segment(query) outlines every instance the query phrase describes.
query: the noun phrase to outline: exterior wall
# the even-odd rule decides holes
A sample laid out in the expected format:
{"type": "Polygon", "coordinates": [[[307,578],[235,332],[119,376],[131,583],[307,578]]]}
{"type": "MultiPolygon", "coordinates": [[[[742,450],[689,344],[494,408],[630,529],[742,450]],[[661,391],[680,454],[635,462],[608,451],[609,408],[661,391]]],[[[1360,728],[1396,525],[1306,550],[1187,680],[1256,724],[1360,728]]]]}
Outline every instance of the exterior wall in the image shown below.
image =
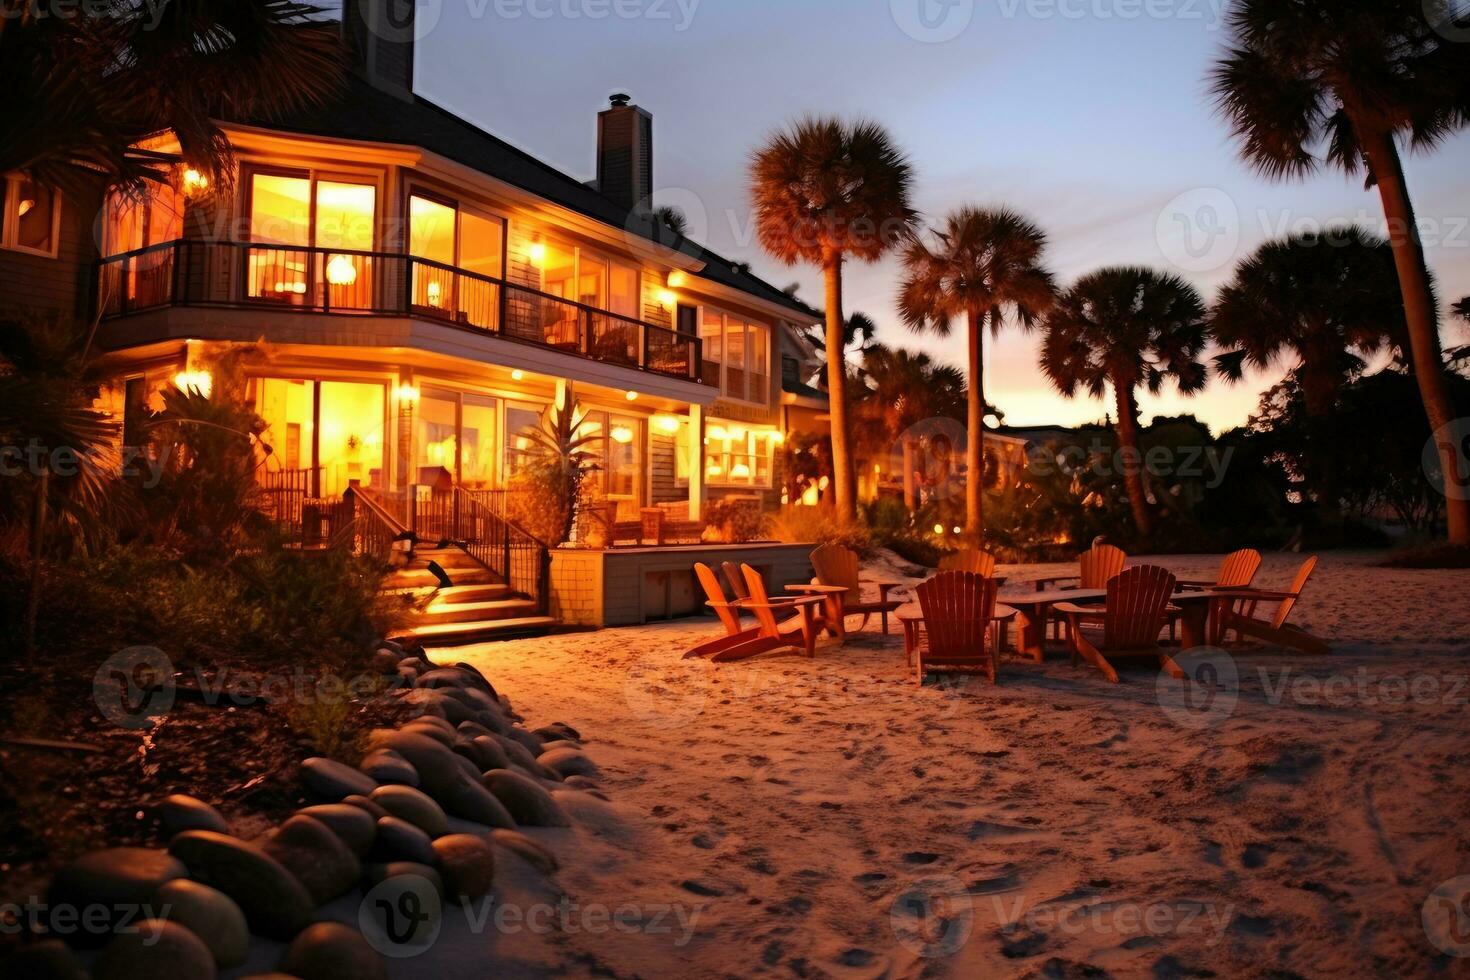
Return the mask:
{"type": "Polygon", "coordinates": [[[0,248],[0,311],[33,311],[40,314],[58,314],[82,320],[90,316],[93,306],[94,264],[99,252],[93,229],[103,201],[100,187],[81,201],[61,196],[57,256],[51,257],[0,248]]]}

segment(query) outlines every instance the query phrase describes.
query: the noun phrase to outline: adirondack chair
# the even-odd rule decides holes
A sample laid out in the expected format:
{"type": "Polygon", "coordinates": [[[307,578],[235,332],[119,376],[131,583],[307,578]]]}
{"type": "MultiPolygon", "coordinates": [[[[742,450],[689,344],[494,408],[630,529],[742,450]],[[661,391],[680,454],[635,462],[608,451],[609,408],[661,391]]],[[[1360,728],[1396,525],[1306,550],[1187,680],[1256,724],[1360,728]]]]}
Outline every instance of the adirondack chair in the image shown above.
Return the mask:
{"type": "Polygon", "coordinates": [[[732,562],[727,561],[721,564],[721,569],[727,583],[733,595],[741,599],[749,599],[749,593],[740,568],[732,562]]]}
{"type": "Polygon", "coordinates": [[[1108,581],[1106,603],[1103,608],[1067,603],[1057,605],[1054,610],[1067,618],[1074,666],[1081,659],[1098,668],[1111,683],[1119,683],[1119,676],[1110,661],[1143,657],[1155,657],[1161,666],[1175,678],[1184,679],[1186,675],[1159,644],[1159,636],[1170,610],[1169,601],[1175,590],[1176,579],[1168,570],[1158,566],[1141,565],[1120,572],[1108,581]],[[1102,623],[1101,636],[1087,634],[1083,627],[1086,622],[1102,623]]]}
{"type": "Polygon", "coordinates": [[[843,616],[861,614],[864,618],[858,629],[864,628],[873,612],[880,615],[884,635],[889,633],[889,614],[903,605],[902,600],[889,599],[889,593],[899,583],[875,582],[861,578],[859,557],[857,553],[840,545],[831,544],[819,547],[810,554],[817,584],[829,587],[841,587],[848,590],[843,596],[843,616]],[[879,589],[879,596],[876,600],[863,598],[861,589],[863,584],[873,584],[879,589]]]}
{"type": "MultiPolygon", "coordinates": [[[[1109,580],[1122,571],[1127,559],[1126,553],[1112,545],[1098,544],[1079,555],[1077,582],[1076,586],[1059,586],[1063,588],[1073,588],[1093,590],[1106,588],[1109,580]]],[[[1038,588],[1047,583],[1068,581],[1072,576],[1062,576],[1039,580],[1038,588]]],[[[1064,619],[1057,619],[1058,629],[1065,638],[1071,625],[1064,619]]]]}
{"type": "Polygon", "coordinates": [[[792,647],[804,649],[809,656],[813,655],[817,626],[816,611],[822,602],[820,598],[797,597],[771,600],[767,597],[760,576],[747,566],[745,575],[754,577],[760,586],[760,598],[729,601],[713,569],[702,563],[695,563],[695,573],[708,598],[707,605],[714,610],[725,630],[725,635],[695,646],[684,654],[684,659],[707,657],[714,663],[744,659],[766,652],[792,647]],[[742,626],[739,614],[744,609],[755,614],[756,624],[747,628],[742,626]],[[777,621],[778,614],[795,613],[784,626],[777,621]]]}
{"type": "MultiPolygon", "coordinates": [[[[1242,588],[1250,586],[1262,562],[1261,552],[1251,549],[1242,549],[1224,557],[1216,581],[1192,580],[1180,580],[1177,584],[1179,589],[1201,589],[1213,587],[1242,588]]],[[[1211,643],[1218,644],[1224,640],[1224,631],[1221,625],[1223,610],[1212,609],[1208,631],[1211,643]]],[[[1172,638],[1174,634],[1175,620],[1171,618],[1170,629],[1172,638]]]]}
{"type": "Polygon", "coordinates": [[[1277,593],[1263,592],[1261,599],[1248,602],[1243,608],[1222,610],[1220,625],[1222,632],[1236,631],[1243,637],[1247,636],[1314,654],[1326,655],[1331,653],[1329,645],[1318,638],[1287,622],[1318,562],[1317,556],[1312,556],[1305,561],[1298,571],[1289,590],[1277,593]],[[1261,601],[1277,601],[1277,607],[1269,618],[1256,616],[1257,609],[1261,601]]]}
{"type": "Polygon", "coordinates": [[[914,651],[918,682],[922,683],[926,672],[981,672],[993,683],[997,683],[998,656],[991,626],[995,610],[998,585],[994,579],[967,571],[943,571],[917,587],[916,592],[923,615],[923,622],[914,651]]]}
{"type": "Polygon", "coordinates": [[[995,575],[996,557],[988,552],[972,549],[965,549],[943,557],[939,564],[940,571],[962,571],[971,572],[989,578],[995,575]]]}

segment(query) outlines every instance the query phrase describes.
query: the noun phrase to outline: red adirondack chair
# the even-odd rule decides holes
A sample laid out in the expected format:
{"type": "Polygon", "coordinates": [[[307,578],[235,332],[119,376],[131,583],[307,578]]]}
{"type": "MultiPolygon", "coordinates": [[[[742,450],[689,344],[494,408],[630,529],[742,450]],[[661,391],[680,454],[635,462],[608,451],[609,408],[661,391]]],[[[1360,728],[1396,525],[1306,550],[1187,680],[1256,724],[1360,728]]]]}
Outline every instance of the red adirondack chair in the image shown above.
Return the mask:
{"type": "Polygon", "coordinates": [[[1169,601],[1175,590],[1177,580],[1167,569],[1157,566],[1141,565],[1121,571],[1107,582],[1106,605],[1101,607],[1064,603],[1054,607],[1056,612],[1066,617],[1074,664],[1081,659],[1098,668],[1111,683],[1118,683],[1119,677],[1111,661],[1145,657],[1156,657],[1161,667],[1180,680],[1187,676],[1160,646],[1159,637],[1170,609],[1169,601]],[[1102,623],[1101,636],[1084,632],[1084,623],[1102,623]]]}
{"type": "Polygon", "coordinates": [[[995,610],[998,585],[994,579],[966,571],[944,571],[918,586],[916,590],[923,617],[914,652],[918,680],[921,684],[926,672],[980,672],[997,684],[998,656],[991,625],[995,610]]]}
{"type": "Polygon", "coordinates": [[[752,577],[759,588],[759,597],[730,601],[713,570],[703,563],[695,563],[695,572],[707,596],[707,605],[715,611],[725,629],[725,635],[697,645],[684,654],[684,658],[707,657],[713,662],[725,662],[744,659],[763,653],[786,648],[804,649],[808,656],[813,655],[818,623],[817,610],[823,600],[817,597],[768,598],[758,573],[746,566],[743,573],[748,587],[752,577]],[[741,611],[750,611],[756,619],[755,626],[742,627],[740,616],[741,611]],[[778,622],[778,615],[792,614],[784,625],[778,622]]]}

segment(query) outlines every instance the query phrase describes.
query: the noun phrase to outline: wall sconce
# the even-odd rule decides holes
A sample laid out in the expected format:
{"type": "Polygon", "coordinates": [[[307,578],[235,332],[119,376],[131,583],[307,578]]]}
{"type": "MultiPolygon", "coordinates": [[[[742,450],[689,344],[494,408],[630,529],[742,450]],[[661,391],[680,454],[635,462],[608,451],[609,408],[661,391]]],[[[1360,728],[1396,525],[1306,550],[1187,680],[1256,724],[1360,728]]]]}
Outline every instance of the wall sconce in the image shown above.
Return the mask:
{"type": "Polygon", "coordinates": [[[547,253],[547,248],[545,244],[541,242],[533,242],[528,249],[528,257],[533,264],[539,267],[544,265],[547,253]]]}
{"type": "Polygon", "coordinates": [[[707,432],[708,438],[718,441],[724,441],[728,439],[729,435],[726,429],[721,426],[715,425],[708,428],[707,432]]]}
{"type": "Polygon", "coordinates": [[[936,535],[944,535],[944,528],[942,524],[936,524],[933,529],[936,535]]]}
{"type": "Polygon", "coordinates": [[[772,445],[778,446],[784,444],[785,438],[783,433],[779,431],[774,431],[770,433],[769,439],[772,445]]]}
{"type": "Polygon", "coordinates": [[[186,370],[176,374],[173,380],[176,387],[182,392],[197,394],[205,398],[209,398],[212,392],[212,374],[205,370],[186,370]]]}
{"type": "Polygon", "coordinates": [[[671,270],[665,280],[669,288],[677,290],[685,286],[688,280],[687,274],[682,270],[671,270]]]}
{"type": "MultiPolygon", "coordinates": [[[[332,257],[326,265],[326,278],[329,284],[340,287],[351,286],[356,282],[358,273],[356,265],[349,256],[339,254],[332,257]]],[[[431,287],[435,285],[431,283],[431,287]]]]}
{"type": "Polygon", "coordinates": [[[195,197],[207,191],[209,184],[208,177],[193,167],[184,169],[181,179],[181,185],[184,196],[191,198],[195,197]]]}
{"type": "Polygon", "coordinates": [[[750,475],[750,470],[748,465],[744,462],[734,463],[731,469],[731,478],[739,480],[748,479],[750,475]]]}
{"type": "Polygon", "coordinates": [[[620,425],[613,428],[610,434],[613,441],[623,445],[631,444],[634,438],[634,434],[631,427],[620,425]]]}
{"type": "Polygon", "coordinates": [[[399,402],[406,407],[412,407],[413,404],[417,403],[420,397],[420,393],[419,389],[410,384],[403,384],[396,389],[395,394],[399,402]]]}
{"type": "Polygon", "coordinates": [[[681,426],[682,422],[678,417],[670,415],[660,415],[655,417],[654,422],[658,429],[662,432],[670,435],[677,434],[681,426]]]}
{"type": "Polygon", "coordinates": [[[658,297],[658,301],[661,307],[667,310],[673,309],[677,303],[677,295],[671,290],[667,289],[659,290],[658,297]]]}
{"type": "Polygon", "coordinates": [[[518,368],[511,371],[511,379],[518,382],[524,380],[524,372],[518,368]]]}
{"type": "Polygon", "coordinates": [[[439,307],[441,302],[442,293],[442,289],[438,281],[430,281],[427,285],[426,291],[428,304],[433,307],[439,307]]]}
{"type": "Polygon", "coordinates": [[[625,396],[627,401],[631,402],[636,401],[639,396],[637,392],[632,390],[627,391],[625,396]]]}

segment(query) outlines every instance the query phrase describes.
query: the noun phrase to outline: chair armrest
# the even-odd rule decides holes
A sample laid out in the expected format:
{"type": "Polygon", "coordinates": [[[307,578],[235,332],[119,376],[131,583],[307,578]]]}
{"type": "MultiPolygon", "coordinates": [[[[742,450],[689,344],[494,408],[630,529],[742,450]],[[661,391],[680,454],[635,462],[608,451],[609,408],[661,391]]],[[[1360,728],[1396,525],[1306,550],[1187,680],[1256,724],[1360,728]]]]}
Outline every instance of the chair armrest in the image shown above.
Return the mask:
{"type": "Polygon", "coordinates": [[[1050,576],[1036,579],[1032,581],[1038,591],[1045,591],[1047,586],[1053,584],[1070,581],[1078,581],[1080,584],[1080,575],[1068,575],[1050,576]]]}
{"type": "Polygon", "coordinates": [[[784,597],[772,599],[765,603],[759,603],[749,600],[742,600],[739,604],[740,608],[749,609],[783,610],[817,605],[825,601],[820,597],[813,597],[790,598],[784,597]]]}
{"type": "Polygon", "coordinates": [[[1057,603],[1052,606],[1053,611],[1067,616],[1071,618],[1101,618],[1105,616],[1107,611],[1105,606],[1085,606],[1074,603],[1057,603]]]}

